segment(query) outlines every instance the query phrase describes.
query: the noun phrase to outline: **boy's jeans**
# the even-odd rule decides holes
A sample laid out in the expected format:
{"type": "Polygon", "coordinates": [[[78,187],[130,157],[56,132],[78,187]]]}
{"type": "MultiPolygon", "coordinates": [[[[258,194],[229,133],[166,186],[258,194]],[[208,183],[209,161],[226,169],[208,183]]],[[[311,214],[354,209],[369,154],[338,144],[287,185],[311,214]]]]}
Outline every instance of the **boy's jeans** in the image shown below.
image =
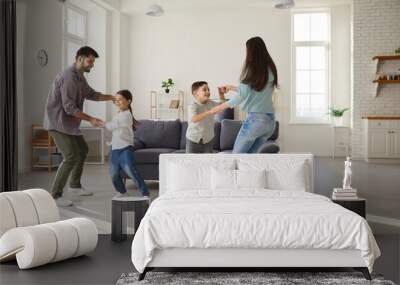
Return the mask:
{"type": "Polygon", "coordinates": [[[143,196],[149,196],[149,192],[145,183],[143,179],[140,175],[135,165],[134,157],[133,153],[134,151],[132,146],[128,146],[121,149],[111,150],[110,171],[112,182],[116,190],[121,193],[126,193],[127,191],[121,176],[123,171],[130,178],[135,182],[139,190],[143,196]]]}
{"type": "Polygon", "coordinates": [[[272,134],[273,134],[275,126],[275,115],[272,113],[257,113],[249,112],[247,118],[243,123],[236,138],[234,146],[233,153],[256,153],[263,143],[265,143],[272,134]]]}

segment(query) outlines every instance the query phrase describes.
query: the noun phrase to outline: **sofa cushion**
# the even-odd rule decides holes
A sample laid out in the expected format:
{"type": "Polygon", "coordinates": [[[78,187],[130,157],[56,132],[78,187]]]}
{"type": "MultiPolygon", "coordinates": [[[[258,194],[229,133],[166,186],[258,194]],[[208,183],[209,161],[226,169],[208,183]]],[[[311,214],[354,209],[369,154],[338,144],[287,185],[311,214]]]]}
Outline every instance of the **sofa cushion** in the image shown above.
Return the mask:
{"type": "Polygon", "coordinates": [[[165,148],[147,148],[145,149],[140,149],[135,151],[134,153],[135,161],[138,163],[144,163],[155,164],[159,163],[159,156],[160,154],[171,153],[175,151],[177,149],[165,148]]]}
{"type": "Polygon", "coordinates": [[[278,153],[280,149],[280,148],[275,142],[271,141],[267,141],[259,148],[258,153],[278,153]]]}
{"type": "Polygon", "coordinates": [[[189,122],[185,121],[181,123],[181,130],[180,145],[180,149],[183,149],[183,151],[186,147],[186,132],[188,127],[188,123],[189,122]]]}
{"type": "Polygon", "coordinates": [[[279,123],[280,122],[276,121],[275,128],[273,134],[271,136],[268,140],[274,141],[278,139],[279,133],[279,123]]]}
{"type": "Polygon", "coordinates": [[[170,121],[139,120],[141,121],[135,132],[135,137],[143,143],[145,148],[165,148],[178,149],[180,148],[181,128],[181,124],[180,120],[170,121]]]}
{"type": "Polygon", "coordinates": [[[236,139],[236,137],[241,127],[242,123],[241,121],[235,120],[223,120],[221,123],[220,144],[220,149],[221,151],[228,150],[232,150],[236,139]]]}
{"type": "Polygon", "coordinates": [[[220,143],[221,127],[221,123],[219,122],[215,122],[214,129],[215,137],[213,146],[214,150],[220,150],[220,143]]]}

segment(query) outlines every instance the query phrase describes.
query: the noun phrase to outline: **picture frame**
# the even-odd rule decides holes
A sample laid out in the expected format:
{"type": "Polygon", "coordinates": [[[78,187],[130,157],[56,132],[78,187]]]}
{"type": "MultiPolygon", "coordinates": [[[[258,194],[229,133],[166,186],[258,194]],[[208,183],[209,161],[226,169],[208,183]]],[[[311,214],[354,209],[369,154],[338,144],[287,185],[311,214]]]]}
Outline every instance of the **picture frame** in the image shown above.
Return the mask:
{"type": "Polygon", "coordinates": [[[180,104],[179,100],[171,100],[170,103],[169,108],[174,109],[178,109],[179,107],[179,102],[180,104]]]}

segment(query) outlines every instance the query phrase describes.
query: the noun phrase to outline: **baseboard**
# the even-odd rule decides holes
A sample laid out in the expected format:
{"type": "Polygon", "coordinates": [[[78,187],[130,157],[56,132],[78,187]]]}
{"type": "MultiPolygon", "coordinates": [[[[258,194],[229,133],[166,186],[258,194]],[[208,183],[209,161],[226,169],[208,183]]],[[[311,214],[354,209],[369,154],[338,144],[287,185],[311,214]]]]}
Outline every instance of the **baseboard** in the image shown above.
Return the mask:
{"type": "Polygon", "coordinates": [[[367,220],[370,222],[376,223],[393,226],[398,227],[400,227],[400,220],[398,219],[386,217],[373,215],[367,215],[367,220]]]}

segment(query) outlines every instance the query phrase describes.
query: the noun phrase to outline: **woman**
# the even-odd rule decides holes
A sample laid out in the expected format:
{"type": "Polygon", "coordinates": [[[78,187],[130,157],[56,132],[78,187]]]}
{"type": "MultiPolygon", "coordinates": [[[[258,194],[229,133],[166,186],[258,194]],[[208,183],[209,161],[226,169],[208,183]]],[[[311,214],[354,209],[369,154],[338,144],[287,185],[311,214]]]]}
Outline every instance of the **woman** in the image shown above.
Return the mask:
{"type": "Polygon", "coordinates": [[[252,37],[246,43],[246,57],[243,69],[241,74],[239,86],[227,85],[220,88],[225,92],[234,91],[238,93],[230,100],[210,110],[208,114],[212,115],[220,112],[227,108],[232,108],[241,103],[241,110],[248,113],[246,120],[244,121],[235,141],[233,153],[256,153],[260,147],[273,133],[275,126],[275,117],[272,102],[272,95],[274,90],[278,85],[278,79],[276,66],[268,51],[264,42],[261,37],[252,37]]]}

